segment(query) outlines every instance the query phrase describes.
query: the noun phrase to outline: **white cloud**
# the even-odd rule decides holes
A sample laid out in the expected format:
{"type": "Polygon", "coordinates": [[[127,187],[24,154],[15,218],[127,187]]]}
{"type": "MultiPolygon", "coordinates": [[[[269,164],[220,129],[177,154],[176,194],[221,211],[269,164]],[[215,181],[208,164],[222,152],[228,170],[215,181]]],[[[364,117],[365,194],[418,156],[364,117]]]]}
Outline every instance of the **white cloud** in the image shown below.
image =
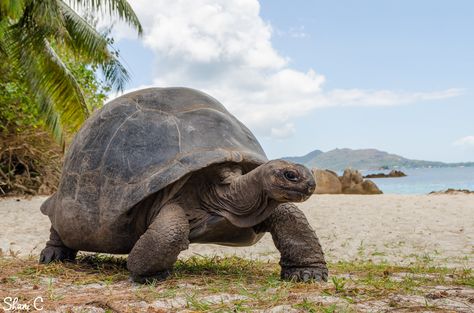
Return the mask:
{"type": "MultiPolygon", "coordinates": [[[[443,99],[456,96],[463,92],[459,89],[449,89],[444,91],[411,93],[386,90],[341,89],[327,91],[323,90],[325,77],[312,69],[302,72],[291,68],[289,59],[283,56],[271,44],[272,26],[261,19],[259,14],[260,6],[257,0],[197,0],[193,1],[137,0],[130,2],[144,25],[144,45],[153,51],[156,57],[156,77],[152,83],[157,86],[185,86],[203,90],[222,102],[232,112],[259,135],[283,138],[292,135],[295,130],[293,123],[294,119],[320,107],[339,106],[387,106],[405,104],[427,100],[443,99]]],[[[120,24],[116,30],[116,38],[127,37],[136,38],[136,35],[120,24]]],[[[292,31],[300,37],[306,33],[303,26],[292,31]]]]}
{"type": "Polygon", "coordinates": [[[282,139],[288,138],[289,137],[293,135],[296,131],[293,123],[285,123],[279,127],[276,128],[274,127],[271,128],[271,136],[275,138],[282,139]]]}
{"type": "Polygon", "coordinates": [[[453,145],[458,146],[470,146],[474,147],[474,136],[467,136],[462,138],[461,138],[457,140],[453,143],[453,145]]]}
{"type": "Polygon", "coordinates": [[[400,91],[397,92],[388,90],[372,90],[350,89],[338,89],[330,91],[326,95],[326,99],[328,103],[334,105],[357,106],[392,106],[430,100],[439,100],[454,97],[461,95],[464,91],[458,88],[445,89],[447,90],[431,92],[416,92],[412,93],[400,91]]]}

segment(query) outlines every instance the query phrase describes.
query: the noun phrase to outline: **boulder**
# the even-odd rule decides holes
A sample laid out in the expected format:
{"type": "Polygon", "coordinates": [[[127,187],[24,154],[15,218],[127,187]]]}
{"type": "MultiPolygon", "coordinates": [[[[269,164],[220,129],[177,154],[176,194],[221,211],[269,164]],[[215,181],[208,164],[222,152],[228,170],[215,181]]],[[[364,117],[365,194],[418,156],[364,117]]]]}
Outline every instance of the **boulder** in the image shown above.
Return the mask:
{"type": "Polygon", "coordinates": [[[373,181],[369,180],[364,180],[362,183],[362,188],[364,192],[364,194],[383,194],[383,193],[373,181]]]}
{"type": "Polygon", "coordinates": [[[315,194],[362,194],[366,195],[371,194],[382,194],[382,192],[372,180],[364,180],[363,177],[359,171],[351,169],[346,169],[342,176],[338,177],[337,173],[329,170],[313,169],[312,171],[316,181],[316,187],[315,194]]]}
{"type": "Polygon", "coordinates": [[[316,182],[316,188],[314,193],[319,194],[342,194],[342,185],[336,173],[332,171],[319,169],[313,169],[312,172],[316,182]]]}
{"type": "Polygon", "coordinates": [[[382,194],[382,191],[377,187],[375,183],[369,180],[365,180],[359,171],[351,169],[346,169],[343,175],[340,179],[342,184],[342,192],[345,194],[382,194]]]}
{"type": "Polygon", "coordinates": [[[352,184],[349,188],[343,189],[343,193],[346,194],[357,194],[366,195],[377,194],[381,194],[383,193],[372,180],[365,180],[361,183],[356,184],[352,184]]]}
{"type": "Polygon", "coordinates": [[[340,177],[342,188],[343,193],[346,193],[343,191],[347,190],[350,190],[355,188],[355,186],[360,184],[363,182],[363,178],[359,171],[351,169],[345,169],[342,177],[340,177]]]}

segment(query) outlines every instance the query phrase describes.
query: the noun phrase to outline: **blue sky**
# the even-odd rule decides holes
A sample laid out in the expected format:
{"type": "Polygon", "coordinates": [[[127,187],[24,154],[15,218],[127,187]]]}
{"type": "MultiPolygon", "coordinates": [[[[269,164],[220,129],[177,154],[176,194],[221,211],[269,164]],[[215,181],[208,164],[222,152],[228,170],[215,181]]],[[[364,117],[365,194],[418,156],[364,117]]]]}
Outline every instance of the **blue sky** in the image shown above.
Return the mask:
{"type": "Polygon", "coordinates": [[[329,150],[336,148],[375,148],[412,158],[453,162],[474,161],[474,107],[473,103],[474,63],[474,1],[335,1],[225,0],[177,1],[173,4],[163,0],[130,1],[145,27],[145,35],[139,39],[120,24],[116,30],[117,45],[133,76],[129,89],[151,86],[186,86],[204,90],[221,101],[233,113],[253,130],[270,158],[292,155],[302,155],[314,149],[329,150]]]}

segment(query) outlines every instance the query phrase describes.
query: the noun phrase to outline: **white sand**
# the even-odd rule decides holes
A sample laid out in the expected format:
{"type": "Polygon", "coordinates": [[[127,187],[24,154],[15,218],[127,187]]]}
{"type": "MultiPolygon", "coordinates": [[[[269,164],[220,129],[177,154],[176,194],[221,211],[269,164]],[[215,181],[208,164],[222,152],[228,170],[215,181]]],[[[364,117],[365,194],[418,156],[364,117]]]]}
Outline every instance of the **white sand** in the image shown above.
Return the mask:
{"type": "MultiPolygon", "coordinates": [[[[349,195],[317,195],[300,205],[319,236],[328,261],[367,259],[403,264],[419,261],[428,261],[440,266],[474,267],[474,195],[418,195],[414,196],[400,195],[355,196],[349,195]]],[[[13,198],[0,199],[0,247],[5,254],[11,251],[24,255],[38,255],[48,238],[50,224],[48,218],[40,214],[39,207],[46,197],[36,197],[30,200],[13,198]]],[[[278,254],[270,238],[267,234],[256,246],[241,248],[225,247],[214,245],[193,245],[181,255],[188,256],[195,254],[208,255],[236,255],[255,258],[278,259],[278,254]]]]}

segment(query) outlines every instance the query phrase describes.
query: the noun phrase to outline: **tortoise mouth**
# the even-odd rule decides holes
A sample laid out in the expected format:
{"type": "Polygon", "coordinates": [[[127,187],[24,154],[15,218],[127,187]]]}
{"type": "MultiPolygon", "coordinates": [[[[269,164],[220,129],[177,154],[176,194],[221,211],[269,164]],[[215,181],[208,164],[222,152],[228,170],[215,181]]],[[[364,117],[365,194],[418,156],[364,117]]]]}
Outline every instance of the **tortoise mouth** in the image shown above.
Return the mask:
{"type": "Polygon", "coordinates": [[[304,190],[292,188],[294,189],[278,187],[276,188],[283,194],[282,198],[286,201],[293,202],[295,201],[300,202],[304,201],[311,196],[312,193],[308,192],[308,189],[302,189],[304,190]]]}

